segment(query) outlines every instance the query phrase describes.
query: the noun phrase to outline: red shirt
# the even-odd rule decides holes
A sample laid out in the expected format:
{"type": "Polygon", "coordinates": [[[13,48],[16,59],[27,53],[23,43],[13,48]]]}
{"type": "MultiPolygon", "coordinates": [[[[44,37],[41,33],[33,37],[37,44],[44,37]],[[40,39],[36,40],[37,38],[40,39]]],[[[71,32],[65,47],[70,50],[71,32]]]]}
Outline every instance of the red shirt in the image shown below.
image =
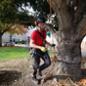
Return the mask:
{"type": "Polygon", "coordinates": [[[43,40],[41,36],[39,35],[42,34],[43,38],[46,39],[46,31],[44,30],[40,32],[37,30],[33,31],[33,32],[31,36],[32,41],[33,39],[34,44],[41,46],[43,45],[43,40]]]}

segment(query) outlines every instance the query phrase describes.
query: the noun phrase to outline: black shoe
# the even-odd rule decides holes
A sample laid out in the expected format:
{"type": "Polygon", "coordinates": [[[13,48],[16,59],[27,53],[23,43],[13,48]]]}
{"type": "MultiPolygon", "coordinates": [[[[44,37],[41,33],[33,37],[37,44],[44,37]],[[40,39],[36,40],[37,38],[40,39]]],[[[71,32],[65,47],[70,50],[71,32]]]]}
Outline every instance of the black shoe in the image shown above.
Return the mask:
{"type": "Polygon", "coordinates": [[[36,81],[37,81],[37,77],[35,76],[33,76],[32,79],[36,81]]]}
{"type": "Polygon", "coordinates": [[[42,76],[42,72],[40,71],[39,70],[39,75],[42,76]]]}
{"type": "Polygon", "coordinates": [[[38,71],[37,79],[40,79],[38,80],[42,79],[42,72],[40,71],[38,71]]]}

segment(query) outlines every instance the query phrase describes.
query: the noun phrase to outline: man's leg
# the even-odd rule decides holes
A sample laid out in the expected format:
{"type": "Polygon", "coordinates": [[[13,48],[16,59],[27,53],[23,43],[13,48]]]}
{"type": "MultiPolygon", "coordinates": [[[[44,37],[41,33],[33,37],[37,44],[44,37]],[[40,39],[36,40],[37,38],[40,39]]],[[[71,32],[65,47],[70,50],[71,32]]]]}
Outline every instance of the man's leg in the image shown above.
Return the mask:
{"type": "Polygon", "coordinates": [[[33,57],[34,59],[33,70],[34,70],[33,73],[33,78],[36,79],[37,70],[39,67],[40,62],[40,58],[38,57],[33,57]]]}
{"type": "Polygon", "coordinates": [[[47,52],[46,52],[43,57],[41,57],[44,62],[39,68],[39,75],[43,75],[41,73],[41,71],[48,67],[51,63],[50,57],[49,56],[47,52]]]}

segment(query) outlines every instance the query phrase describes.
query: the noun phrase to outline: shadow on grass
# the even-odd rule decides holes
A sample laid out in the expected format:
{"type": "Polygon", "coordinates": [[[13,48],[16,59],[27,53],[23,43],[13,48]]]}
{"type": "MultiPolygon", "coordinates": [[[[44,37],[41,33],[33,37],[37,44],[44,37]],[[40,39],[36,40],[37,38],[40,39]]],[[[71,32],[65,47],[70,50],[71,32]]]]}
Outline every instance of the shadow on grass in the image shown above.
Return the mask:
{"type": "Polygon", "coordinates": [[[6,86],[13,83],[13,82],[18,80],[21,76],[22,75],[21,72],[13,70],[1,70],[0,73],[0,86],[3,85],[5,86],[6,84],[6,86]]]}

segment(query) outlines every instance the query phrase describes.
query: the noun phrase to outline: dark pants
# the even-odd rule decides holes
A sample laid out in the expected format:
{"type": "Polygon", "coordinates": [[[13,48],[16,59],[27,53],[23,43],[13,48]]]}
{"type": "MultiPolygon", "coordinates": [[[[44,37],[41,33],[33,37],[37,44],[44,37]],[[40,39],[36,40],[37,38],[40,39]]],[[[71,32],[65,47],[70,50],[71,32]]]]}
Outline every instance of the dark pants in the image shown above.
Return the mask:
{"type": "Polygon", "coordinates": [[[36,75],[37,71],[38,68],[40,72],[49,66],[51,63],[50,56],[49,58],[48,52],[43,53],[43,52],[37,49],[33,51],[33,57],[34,61],[33,66],[34,71],[33,75],[36,75]],[[44,63],[40,65],[41,58],[44,62],[42,62],[44,63]]]}

